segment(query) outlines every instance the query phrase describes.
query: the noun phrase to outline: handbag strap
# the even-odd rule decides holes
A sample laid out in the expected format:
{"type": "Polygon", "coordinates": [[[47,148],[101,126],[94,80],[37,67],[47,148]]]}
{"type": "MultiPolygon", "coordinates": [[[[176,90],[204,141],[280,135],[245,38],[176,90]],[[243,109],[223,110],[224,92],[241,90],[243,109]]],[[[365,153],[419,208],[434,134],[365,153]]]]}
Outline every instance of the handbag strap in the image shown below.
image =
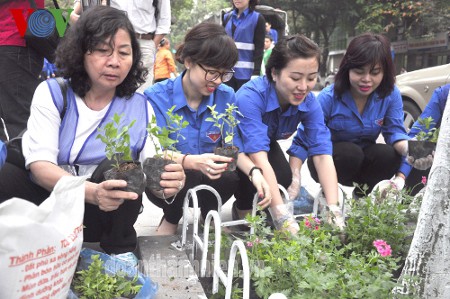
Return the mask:
{"type": "Polygon", "coordinates": [[[67,109],[67,85],[65,81],[62,77],[56,77],[55,79],[60,87],[63,99],[63,108],[60,114],[61,121],[64,117],[67,109]]]}

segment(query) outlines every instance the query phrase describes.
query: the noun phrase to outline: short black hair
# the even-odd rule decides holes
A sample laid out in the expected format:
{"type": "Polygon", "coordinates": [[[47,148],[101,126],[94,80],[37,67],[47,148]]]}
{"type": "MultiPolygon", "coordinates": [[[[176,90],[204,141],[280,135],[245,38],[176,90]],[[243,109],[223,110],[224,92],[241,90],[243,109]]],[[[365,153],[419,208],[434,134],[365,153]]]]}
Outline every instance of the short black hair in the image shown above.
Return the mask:
{"type": "Polygon", "coordinates": [[[373,68],[379,63],[383,71],[383,78],[376,91],[381,98],[385,98],[387,96],[393,91],[395,82],[395,69],[392,58],[389,39],[383,35],[370,33],[364,33],[352,39],[341,62],[339,69],[335,77],[335,81],[334,90],[337,96],[342,96],[350,87],[349,70],[362,67],[369,65],[373,68]]]}
{"type": "Polygon", "coordinates": [[[224,28],[218,24],[207,22],[203,22],[190,29],[186,35],[182,44],[177,48],[176,57],[179,62],[182,63],[188,58],[192,63],[199,64],[203,64],[215,68],[230,69],[237,63],[238,57],[238,51],[232,38],[228,36],[224,28]]]}
{"type": "Polygon", "coordinates": [[[291,60],[299,58],[311,58],[313,57],[317,59],[318,65],[320,64],[320,58],[321,52],[319,46],[314,42],[308,38],[303,35],[298,34],[282,38],[276,44],[272,51],[266,66],[266,75],[270,82],[273,82],[272,69],[277,73],[287,66],[287,65],[291,60]]]}
{"type": "Polygon", "coordinates": [[[116,95],[120,97],[131,97],[138,87],[145,82],[145,78],[148,72],[143,66],[141,59],[142,54],[132,25],[127,16],[123,11],[107,6],[95,6],[84,12],[74,26],[70,27],[57,49],[56,54],[56,65],[62,77],[69,79],[73,91],[81,97],[84,97],[91,87],[90,79],[84,67],[84,55],[94,50],[96,46],[111,37],[110,42],[110,47],[114,49],[113,38],[120,28],[128,32],[130,36],[133,56],[132,66],[127,76],[124,80],[116,89],[116,95]]]}

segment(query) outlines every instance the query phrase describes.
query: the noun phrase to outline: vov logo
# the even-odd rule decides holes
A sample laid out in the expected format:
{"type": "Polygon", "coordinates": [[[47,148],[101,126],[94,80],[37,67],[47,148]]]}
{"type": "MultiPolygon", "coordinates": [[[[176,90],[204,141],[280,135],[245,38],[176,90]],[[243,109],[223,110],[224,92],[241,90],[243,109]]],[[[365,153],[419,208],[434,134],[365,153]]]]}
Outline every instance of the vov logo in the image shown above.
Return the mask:
{"type": "Polygon", "coordinates": [[[44,38],[50,36],[56,28],[57,31],[60,37],[63,37],[68,25],[69,18],[63,18],[63,12],[66,11],[68,17],[73,10],[74,9],[67,9],[65,10],[53,8],[49,9],[36,9],[38,10],[32,9],[27,9],[28,13],[28,22],[24,16],[24,9],[9,9],[14,19],[20,35],[22,37],[26,34],[27,28],[30,30],[31,34],[37,37],[42,37],[44,38]]]}

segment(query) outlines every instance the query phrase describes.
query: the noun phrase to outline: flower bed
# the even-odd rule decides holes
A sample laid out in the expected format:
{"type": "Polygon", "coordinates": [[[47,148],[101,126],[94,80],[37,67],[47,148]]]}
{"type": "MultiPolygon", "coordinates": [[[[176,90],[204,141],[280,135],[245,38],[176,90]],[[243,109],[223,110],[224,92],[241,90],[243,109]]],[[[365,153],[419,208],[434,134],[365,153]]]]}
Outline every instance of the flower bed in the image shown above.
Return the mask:
{"type": "Polygon", "coordinates": [[[415,220],[415,215],[411,213],[410,204],[412,198],[405,192],[399,192],[395,195],[397,200],[368,197],[355,201],[350,199],[350,210],[346,228],[342,231],[322,222],[321,219],[311,216],[304,218],[300,223],[300,229],[297,235],[293,236],[286,232],[273,231],[265,225],[265,216],[248,217],[247,219],[255,229],[254,235],[247,234],[243,240],[247,247],[252,284],[258,298],[267,298],[272,294],[277,292],[285,294],[289,299],[309,298],[313,296],[319,298],[390,298],[392,289],[397,285],[396,280],[408,251],[415,225],[411,225],[415,220]]]}

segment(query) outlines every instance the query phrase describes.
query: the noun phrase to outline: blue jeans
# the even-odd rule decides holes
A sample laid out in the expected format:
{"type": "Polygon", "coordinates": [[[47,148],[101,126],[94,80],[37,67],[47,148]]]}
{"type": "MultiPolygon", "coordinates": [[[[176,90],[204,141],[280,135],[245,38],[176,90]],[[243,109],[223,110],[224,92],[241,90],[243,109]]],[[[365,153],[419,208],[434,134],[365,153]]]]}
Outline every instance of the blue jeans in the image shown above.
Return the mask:
{"type": "MultiPolygon", "coordinates": [[[[35,89],[40,82],[38,78],[40,72],[43,66],[43,58],[32,49],[27,47],[11,46],[0,46],[0,64],[2,68],[0,75],[0,116],[4,121],[10,139],[18,135],[26,127],[30,112],[30,106],[35,89]]],[[[0,140],[6,141],[7,137],[1,121],[0,122],[0,140]]]]}

